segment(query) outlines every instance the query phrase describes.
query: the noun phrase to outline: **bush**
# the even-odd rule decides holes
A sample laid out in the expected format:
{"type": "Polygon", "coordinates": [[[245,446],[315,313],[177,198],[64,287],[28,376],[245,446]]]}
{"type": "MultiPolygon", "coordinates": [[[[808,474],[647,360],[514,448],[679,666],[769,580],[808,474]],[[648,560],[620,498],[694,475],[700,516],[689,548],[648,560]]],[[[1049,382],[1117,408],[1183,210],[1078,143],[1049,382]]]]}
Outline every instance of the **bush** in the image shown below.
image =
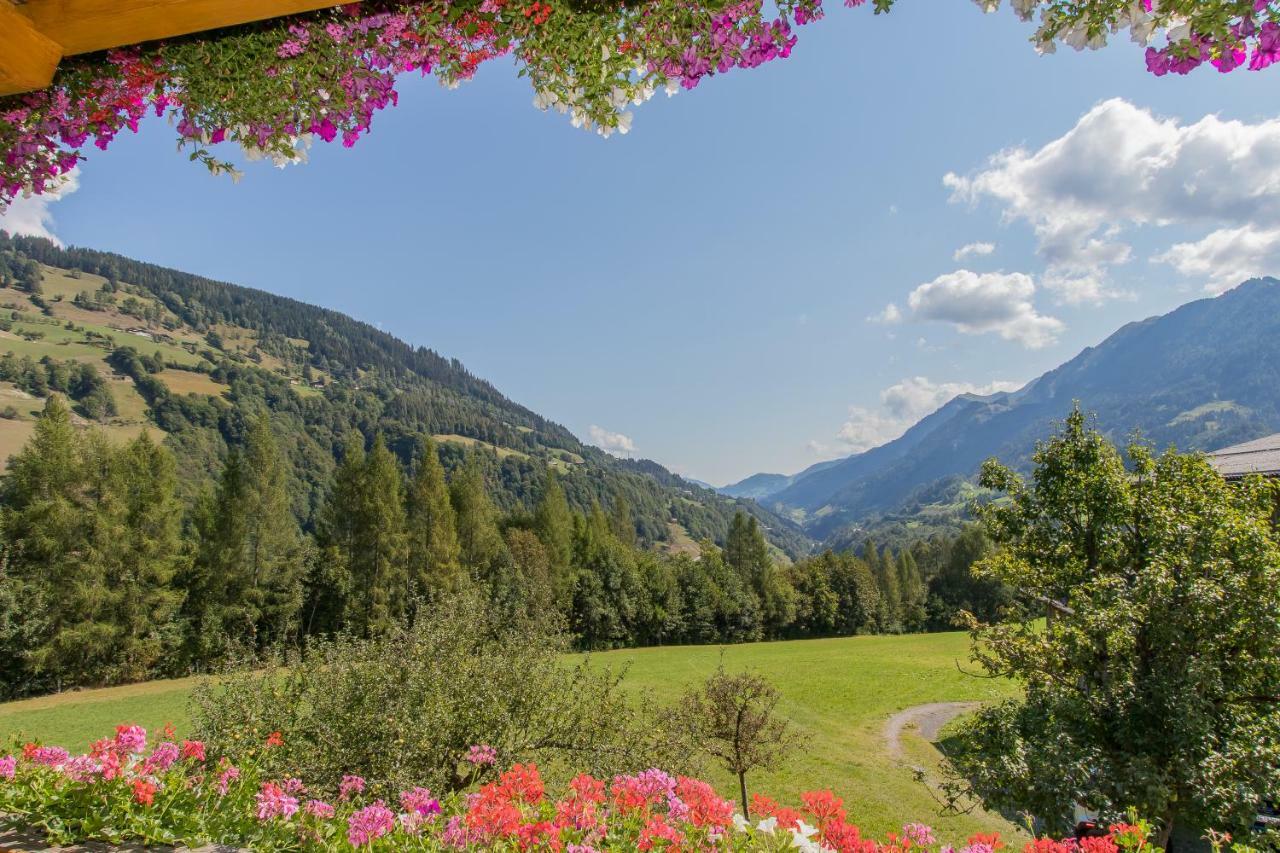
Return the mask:
{"type": "Polygon", "coordinates": [[[356,773],[368,779],[373,790],[388,796],[411,784],[424,784],[441,794],[459,790],[469,782],[472,769],[465,760],[472,744],[491,744],[502,763],[536,761],[552,770],[570,767],[600,774],[657,766],[685,770],[689,750],[629,703],[618,688],[622,675],[565,661],[568,638],[556,629],[503,618],[471,595],[444,600],[414,623],[376,640],[344,638],[314,642],[300,658],[281,661],[264,671],[242,672],[197,690],[192,702],[197,734],[217,753],[244,755],[272,731],[283,732],[284,747],[272,752],[273,769],[303,775],[322,790],[336,792],[344,775],[356,773]]]}

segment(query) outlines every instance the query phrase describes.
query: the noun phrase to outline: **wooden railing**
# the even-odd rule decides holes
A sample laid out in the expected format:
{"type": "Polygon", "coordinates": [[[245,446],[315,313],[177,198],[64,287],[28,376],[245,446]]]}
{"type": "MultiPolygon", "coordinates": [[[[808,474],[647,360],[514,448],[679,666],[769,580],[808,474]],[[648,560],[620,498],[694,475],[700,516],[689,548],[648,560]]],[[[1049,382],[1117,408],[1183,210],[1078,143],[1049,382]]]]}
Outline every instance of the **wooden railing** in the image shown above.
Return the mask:
{"type": "Polygon", "coordinates": [[[0,0],[0,96],[45,88],[50,85],[59,62],[65,56],[88,53],[335,6],[334,0],[24,0],[0,0]]]}

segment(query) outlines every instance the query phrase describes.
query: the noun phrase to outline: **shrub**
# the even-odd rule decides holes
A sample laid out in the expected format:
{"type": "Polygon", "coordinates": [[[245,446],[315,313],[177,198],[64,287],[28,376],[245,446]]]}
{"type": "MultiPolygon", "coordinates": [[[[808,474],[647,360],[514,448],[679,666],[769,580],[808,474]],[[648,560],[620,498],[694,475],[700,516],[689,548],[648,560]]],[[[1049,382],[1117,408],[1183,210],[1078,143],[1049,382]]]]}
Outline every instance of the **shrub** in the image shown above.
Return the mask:
{"type": "Polygon", "coordinates": [[[565,662],[566,637],[556,629],[502,617],[471,595],[445,599],[413,623],[373,641],[345,637],[313,643],[302,656],[258,672],[243,672],[196,690],[193,711],[198,735],[219,753],[246,754],[271,731],[287,732],[283,747],[271,754],[269,768],[299,772],[324,791],[337,791],[344,775],[356,773],[369,780],[372,790],[388,796],[413,782],[443,793],[459,790],[470,780],[474,766],[466,761],[472,744],[490,744],[501,762],[538,762],[553,768],[570,767],[605,774],[657,765],[685,769],[679,741],[631,705],[619,690],[620,674],[565,662]]]}
{"type": "Polygon", "coordinates": [[[746,672],[730,675],[724,671],[723,664],[700,686],[687,692],[673,714],[691,742],[716,760],[738,779],[741,810],[747,818],[751,817],[746,777],[753,770],[770,768],[799,744],[800,736],[791,729],[788,720],[775,713],[780,696],[776,688],[762,676],[746,672]]]}

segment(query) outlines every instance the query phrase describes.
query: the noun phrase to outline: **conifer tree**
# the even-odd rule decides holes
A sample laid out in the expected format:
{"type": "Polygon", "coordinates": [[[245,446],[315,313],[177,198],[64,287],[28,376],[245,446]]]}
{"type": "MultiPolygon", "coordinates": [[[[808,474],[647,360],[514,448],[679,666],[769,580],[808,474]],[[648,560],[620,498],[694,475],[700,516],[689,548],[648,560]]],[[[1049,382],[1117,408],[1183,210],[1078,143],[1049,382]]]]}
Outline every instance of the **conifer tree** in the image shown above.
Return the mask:
{"type": "Polygon", "coordinates": [[[572,604],[575,579],[573,563],[573,546],[574,514],[570,509],[555,472],[548,472],[542,495],[534,511],[533,528],[546,550],[548,561],[548,569],[553,603],[562,612],[567,612],[572,604]]]}
{"type": "Polygon", "coordinates": [[[184,596],[174,583],[191,559],[182,540],[182,507],[177,496],[176,464],[172,454],[144,432],[123,449],[113,452],[120,471],[115,481],[121,491],[118,507],[123,515],[103,532],[119,537],[118,561],[108,567],[107,582],[113,601],[112,619],[116,624],[115,659],[113,669],[105,674],[110,681],[135,681],[148,677],[178,643],[179,627],[176,618],[184,596]]]}
{"type": "Polygon", "coordinates": [[[598,504],[593,504],[591,511],[575,529],[574,560],[578,570],[573,609],[573,628],[590,648],[611,648],[624,644],[632,634],[643,591],[636,569],[635,552],[621,543],[613,533],[610,521],[598,504]]]}
{"type": "Polygon", "coordinates": [[[354,567],[360,556],[360,517],[366,456],[363,437],[353,432],[347,438],[318,519],[316,537],[320,553],[309,583],[306,625],[308,632],[330,633],[340,630],[345,626],[349,598],[354,588],[354,567]]]}
{"type": "Polygon", "coordinates": [[[488,580],[491,573],[498,565],[505,547],[497,522],[497,512],[486,490],[479,455],[474,453],[469,455],[463,467],[455,476],[450,489],[451,502],[456,514],[458,541],[464,569],[476,580],[488,580]]]}
{"type": "Polygon", "coordinates": [[[727,537],[724,557],[726,563],[738,576],[759,602],[763,630],[775,636],[795,617],[794,591],[775,567],[765,538],[756,518],[739,511],[734,517],[727,537]]]}
{"type": "Polygon", "coordinates": [[[916,561],[910,550],[904,549],[898,556],[895,562],[896,579],[900,595],[900,619],[903,629],[907,631],[917,631],[923,628],[927,618],[926,604],[927,590],[916,561]]]}
{"type": "Polygon", "coordinates": [[[406,521],[408,540],[408,591],[411,601],[419,596],[429,597],[458,590],[461,581],[460,552],[456,528],[456,520],[444,474],[434,442],[428,437],[421,445],[416,469],[408,488],[406,500],[406,521]]]}
{"type": "Polygon", "coordinates": [[[884,552],[871,540],[864,542],[864,557],[876,582],[879,593],[879,606],[877,615],[878,629],[882,632],[896,632],[901,630],[901,610],[902,602],[896,569],[891,556],[884,552]]]}
{"type": "Polygon", "coordinates": [[[26,657],[30,670],[47,673],[58,687],[83,680],[95,667],[85,643],[101,644],[103,632],[96,629],[90,602],[95,595],[104,591],[103,579],[93,566],[83,573],[81,556],[86,546],[86,502],[81,488],[84,478],[79,439],[70,420],[70,410],[59,395],[50,396],[26,446],[12,458],[5,488],[10,572],[20,596],[38,610],[41,623],[39,633],[30,637],[26,657]]]}
{"type": "Polygon", "coordinates": [[[190,646],[199,661],[209,660],[235,649],[258,652],[271,644],[294,638],[298,630],[297,619],[302,600],[302,579],[305,568],[305,550],[297,523],[289,507],[286,466],[265,412],[252,422],[243,449],[230,452],[215,492],[205,498],[197,512],[199,551],[191,576],[187,608],[193,634],[190,646]]]}
{"type": "Polygon", "coordinates": [[[246,484],[244,510],[247,516],[245,554],[250,575],[253,603],[259,612],[257,629],[259,646],[295,638],[298,629],[297,618],[302,602],[302,582],[305,571],[305,551],[297,522],[290,508],[286,463],[272,429],[268,414],[264,411],[255,420],[247,436],[244,453],[246,484]]]}
{"type": "Polygon", "coordinates": [[[635,523],[630,505],[625,496],[618,494],[613,501],[610,516],[610,524],[611,530],[616,538],[625,545],[632,547],[636,546],[636,536],[635,523]]]}
{"type": "Polygon", "coordinates": [[[386,632],[406,613],[408,602],[407,542],[402,477],[398,461],[386,447],[382,437],[378,434],[366,459],[358,516],[361,545],[360,558],[353,563],[354,609],[347,620],[358,633],[374,635],[386,632]]]}
{"type": "Polygon", "coordinates": [[[150,675],[173,642],[175,614],[180,597],[171,583],[184,558],[179,532],[180,515],[172,456],[144,434],[124,449],[117,449],[99,431],[77,434],[65,402],[57,395],[49,398],[31,441],[14,459],[5,488],[6,528],[10,544],[6,587],[19,593],[27,611],[6,632],[23,638],[27,671],[46,674],[56,687],[102,684],[150,675]]]}

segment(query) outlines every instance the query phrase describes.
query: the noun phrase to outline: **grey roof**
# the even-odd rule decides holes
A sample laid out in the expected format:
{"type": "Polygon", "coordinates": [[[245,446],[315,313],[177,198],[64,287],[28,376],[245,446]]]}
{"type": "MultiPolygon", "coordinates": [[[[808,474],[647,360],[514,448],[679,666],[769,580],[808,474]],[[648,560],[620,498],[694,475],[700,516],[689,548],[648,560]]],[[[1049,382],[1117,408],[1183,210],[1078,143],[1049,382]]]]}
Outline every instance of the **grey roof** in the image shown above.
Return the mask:
{"type": "Polygon", "coordinates": [[[1262,474],[1266,476],[1280,476],[1280,432],[1267,437],[1221,449],[1209,454],[1209,460],[1225,479],[1238,479],[1252,473],[1262,474]]]}

